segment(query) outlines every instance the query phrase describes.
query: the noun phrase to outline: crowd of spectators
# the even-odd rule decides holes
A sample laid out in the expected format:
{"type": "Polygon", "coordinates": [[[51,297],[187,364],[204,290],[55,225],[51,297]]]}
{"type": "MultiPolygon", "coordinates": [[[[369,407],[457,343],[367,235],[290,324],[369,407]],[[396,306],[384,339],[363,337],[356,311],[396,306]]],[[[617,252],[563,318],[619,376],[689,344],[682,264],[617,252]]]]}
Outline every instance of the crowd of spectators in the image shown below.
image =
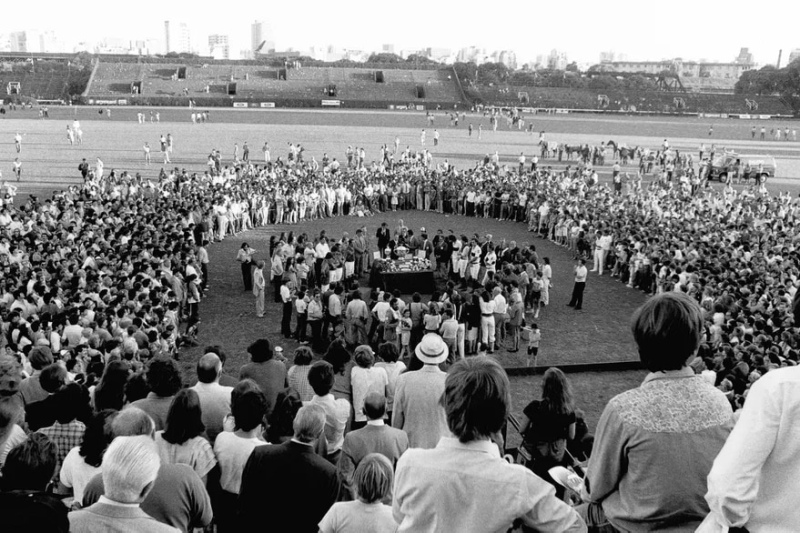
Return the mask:
{"type": "MultiPolygon", "coordinates": [[[[310,170],[297,153],[286,163],[218,169],[201,176],[175,171],[153,184],[128,175],[90,176],[83,186],[0,208],[3,330],[0,363],[0,500],[11,524],[36,519],[51,530],[95,531],[113,522],[124,531],[186,531],[215,523],[218,530],[259,527],[267,516],[298,531],[351,531],[368,522],[375,531],[504,531],[515,524],[553,531],[583,531],[585,526],[637,530],[751,525],[765,531],[792,531],[796,514],[770,511],[794,485],[790,420],[794,390],[798,352],[794,317],[797,274],[795,221],[799,205],[788,196],[769,197],[764,188],[714,190],[687,182],[678,170],[676,187],[665,177],[645,187],[602,187],[590,166],[559,172],[538,168],[509,170],[490,158],[472,170],[432,169],[424,159],[404,152],[397,166],[349,160],[346,169],[310,170]],[[564,375],[548,373],[541,401],[527,406],[521,428],[526,467],[503,462],[510,409],[507,376],[491,358],[461,348],[458,323],[465,290],[480,313],[478,327],[463,327],[462,341],[469,342],[468,330],[480,330],[482,352],[491,352],[506,330],[485,320],[496,313],[496,297],[530,292],[532,280],[520,281],[536,249],[480,239],[441,236],[436,246],[413,238],[408,228],[376,233],[377,251],[395,255],[400,246],[430,254],[451,281],[431,306],[376,292],[384,318],[359,315],[359,297],[340,301],[348,275],[332,281],[324,236],[299,246],[289,238],[275,241],[276,297],[286,303],[287,280],[303,291],[302,277],[291,279],[292,262],[310,248],[305,288],[312,292],[305,309],[317,350],[328,340],[321,362],[303,345],[290,369],[265,338],[248,348],[252,359],[235,377],[225,373],[225,351],[210,345],[197,363],[197,383],[187,389],[175,360],[180,344],[193,342],[200,323],[199,305],[208,286],[208,243],[252,226],[317,216],[365,215],[397,206],[525,222],[535,238],[548,238],[595,262],[597,276],[608,270],[623,283],[654,295],[634,316],[633,331],[642,361],[651,373],[641,387],[612,399],[601,418],[594,441],[577,427],[580,418],[564,375]],[[542,469],[543,461],[571,466],[588,458],[581,507],[565,504],[578,498],[542,469]],[[304,212],[290,202],[292,194],[310,198],[304,212]],[[308,186],[327,195],[315,207],[308,186]],[[408,343],[404,343],[404,306],[409,309],[408,343]],[[734,467],[738,456],[749,465],[744,473],[734,467]],[[347,335],[334,335],[347,317],[347,335]],[[311,315],[316,303],[327,316],[311,315]]],[[[356,260],[357,238],[364,238],[363,255],[375,249],[365,234],[352,239],[351,279],[369,266],[356,260]]]]}

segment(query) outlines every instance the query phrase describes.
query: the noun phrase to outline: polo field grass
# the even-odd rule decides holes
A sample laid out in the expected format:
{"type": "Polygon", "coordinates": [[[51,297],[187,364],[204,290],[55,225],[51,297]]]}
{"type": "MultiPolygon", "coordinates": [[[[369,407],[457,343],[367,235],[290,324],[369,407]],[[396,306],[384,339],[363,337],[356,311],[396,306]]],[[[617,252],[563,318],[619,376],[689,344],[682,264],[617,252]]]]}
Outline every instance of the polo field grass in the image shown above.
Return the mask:
{"type": "MultiPolygon", "coordinates": [[[[15,154],[13,139],[16,132],[23,134],[22,150],[23,176],[20,192],[49,189],[79,182],[78,164],[83,157],[91,164],[100,156],[108,173],[113,168],[155,178],[163,162],[158,143],[160,135],[173,134],[175,151],[167,168],[176,167],[199,172],[205,170],[206,158],[212,149],[220,149],[224,160],[232,160],[234,143],[248,142],[251,161],[263,161],[262,147],[268,140],[273,161],[279,156],[285,161],[289,142],[300,143],[305,149],[305,158],[320,161],[325,153],[342,161],[347,145],[365,148],[368,162],[377,158],[381,145],[386,144],[393,150],[396,137],[401,151],[408,146],[413,151],[421,150],[420,137],[422,128],[428,132],[425,148],[432,152],[434,164],[447,160],[457,167],[470,167],[487,154],[499,153],[501,162],[515,169],[520,152],[529,158],[539,154],[539,132],[544,130],[547,140],[561,143],[598,145],[611,139],[619,144],[657,149],[667,137],[672,148],[697,154],[700,144],[705,143],[707,152],[713,143],[717,150],[728,149],[744,154],[775,156],[778,168],[772,186],[795,193],[800,191],[800,142],[751,139],[751,127],[800,129],[799,121],[715,119],[713,137],[706,134],[712,119],[689,117],[678,117],[579,115],[525,115],[526,127],[532,122],[534,132],[509,129],[501,118],[497,132],[491,130],[488,117],[475,113],[469,114],[453,129],[444,110],[433,112],[435,120],[432,128],[422,112],[358,110],[247,110],[227,108],[211,108],[208,123],[192,124],[188,108],[112,108],[110,117],[96,107],[55,107],[49,110],[49,119],[39,119],[36,110],[10,111],[0,117],[0,169],[8,177],[15,154]],[[82,121],[83,145],[69,146],[65,127],[75,119],[82,121]],[[144,164],[143,145],[146,140],[151,145],[152,165],[144,164]],[[432,129],[437,129],[441,137],[438,147],[433,146],[432,129]],[[150,122],[150,111],[159,114],[159,122],[150,122]],[[139,124],[136,117],[141,111],[145,116],[145,124],[139,124]],[[468,136],[468,124],[473,124],[473,134],[468,136]],[[478,125],[483,127],[479,140],[478,125]]],[[[613,158],[609,153],[604,166],[597,168],[602,182],[609,182],[613,158]]],[[[550,158],[539,162],[559,169],[578,162],[550,158]]],[[[622,170],[636,172],[637,164],[633,162],[622,170]]]]}
{"type": "MultiPolygon", "coordinates": [[[[491,131],[487,117],[471,113],[453,129],[447,116],[437,111],[434,126],[440,132],[440,144],[434,148],[432,130],[422,112],[270,110],[260,111],[211,108],[211,122],[192,124],[189,109],[158,109],[160,122],[150,123],[150,108],[113,108],[109,119],[99,108],[50,108],[49,119],[40,120],[35,111],[12,111],[0,117],[0,170],[5,181],[12,181],[11,162],[18,156],[23,167],[17,202],[32,194],[48,195],[51,191],[82,182],[77,166],[84,157],[91,166],[99,156],[107,171],[137,173],[155,181],[162,166],[203,173],[211,149],[221,150],[224,165],[232,163],[234,143],[238,143],[240,157],[244,141],[248,143],[251,161],[263,162],[262,147],[268,140],[272,159],[286,159],[288,143],[299,143],[305,148],[304,159],[321,161],[324,153],[343,162],[346,146],[365,147],[368,162],[376,159],[383,143],[393,149],[397,136],[401,152],[406,146],[419,151],[421,129],[428,131],[425,148],[432,150],[434,164],[446,160],[460,168],[471,167],[487,154],[499,153],[501,161],[515,169],[520,151],[528,157],[539,154],[538,132],[544,130],[549,141],[598,144],[607,140],[655,149],[668,137],[671,147],[696,153],[700,143],[713,143],[745,153],[773,155],[778,163],[778,176],[767,184],[771,192],[800,190],[800,142],[751,140],[751,126],[798,128],[797,122],[716,120],[713,139],[707,138],[709,119],[664,117],[578,116],[539,115],[525,118],[534,123],[534,133],[507,129],[504,120],[496,132],[491,131]],[[163,165],[158,138],[170,132],[175,140],[171,164],[163,165]],[[82,122],[83,144],[69,146],[65,127],[76,118],[82,122]],[[145,165],[142,146],[148,141],[153,163],[145,165]],[[17,155],[13,141],[16,131],[23,135],[21,152],[17,155]],[[136,113],[145,112],[146,123],[138,124],[136,113]],[[466,132],[469,123],[474,126],[472,137],[466,132]],[[484,127],[478,139],[478,123],[484,127]]],[[[631,361],[638,359],[629,326],[631,314],[646,296],[605,275],[589,274],[583,311],[566,307],[572,287],[573,253],[528,232],[525,224],[416,211],[398,211],[365,218],[341,217],[305,222],[299,225],[256,228],[210,246],[209,294],[200,304],[199,346],[181,352],[181,363],[190,377],[205,345],[218,344],[228,353],[227,372],[236,375],[240,366],[248,361],[247,346],[258,337],[269,336],[290,357],[297,344],[280,336],[281,309],[268,290],[266,318],[256,318],[253,294],[244,291],[236,252],[245,240],[259,252],[255,258],[269,261],[269,238],[286,231],[314,236],[324,229],[329,237],[354,236],[357,228],[366,224],[374,251],[376,229],[385,221],[393,229],[401,218],[415,233],[424,226],[432,236],[438,228],[459,235],[492,234],[496,243],[501,239],[536,245],[539,257],[549,257],[554,271],[549,305],[536,321],[542,330],[539,366],[631,361]]],[[[570,378],[592,429],[608,398],[641,382],[644,371],[574,373],[570,378]]],[[[515,412],[520,413],[527,402],[539,394],[540,376],[512,377],[515,412]]],[[[514,354],[502,350],[494,356],[508,368],[528,365],[522,351],[514,354]]],[[[609,184],[612,159],[599,169],[601,184],[609,184]]],[[[560,169],[569,163],[550,159],[539,162],[560,169]]],[[[622,169],[635,173],[635,164],[622,169]]]]}

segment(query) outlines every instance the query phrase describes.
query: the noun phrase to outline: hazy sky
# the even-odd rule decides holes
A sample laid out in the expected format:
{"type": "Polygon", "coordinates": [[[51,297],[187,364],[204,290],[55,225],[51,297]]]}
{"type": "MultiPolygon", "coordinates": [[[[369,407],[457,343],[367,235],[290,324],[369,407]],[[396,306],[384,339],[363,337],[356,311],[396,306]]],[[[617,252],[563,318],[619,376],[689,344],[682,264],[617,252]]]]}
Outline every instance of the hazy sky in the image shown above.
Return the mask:
{"type": "Polygon", "coordinates": [[[630,60],[673,58],[732,61],[741,47],[749,47],[759,64],[776,62],[779,48],[784,50],[784,65],[791,49],[800,48],[800,37],[796,30],[800,6],[795,0],[766,0],[753,5],[739,2],[672,0],[668,2],[643,2],[635,0],[550,2],[511,0],[495,0],[488,2],[467,2],[412,0],[385,3],[367,0],[275,2],[243,0],[228,3],[139,0],[123,3],[94,0],[83,0],[77,4],[62,1],[44,0],[31,15],[16,9],[14,16],[0,17],[0,33],[25,29],[56,29],[67,41],[96,40],[103,36],[163,39],[163,21],[169,18],[189,23],[193,41],[205,43],[210,32],[230,35],[232,55],[237,56],[241,48],[249,48],[250,23],[259,18],[271,23],[278,49],[306,49],[311,46],[333,44],[344,48],[373,50],[388,42],[395,45],[397,50],[432,46],[454,50],[471,45],[492,50],[513,49],[523,62],[554,49],[567,52],[570,60],[597,62],[600,51],[609,50],[626,54],[630,60]]]}

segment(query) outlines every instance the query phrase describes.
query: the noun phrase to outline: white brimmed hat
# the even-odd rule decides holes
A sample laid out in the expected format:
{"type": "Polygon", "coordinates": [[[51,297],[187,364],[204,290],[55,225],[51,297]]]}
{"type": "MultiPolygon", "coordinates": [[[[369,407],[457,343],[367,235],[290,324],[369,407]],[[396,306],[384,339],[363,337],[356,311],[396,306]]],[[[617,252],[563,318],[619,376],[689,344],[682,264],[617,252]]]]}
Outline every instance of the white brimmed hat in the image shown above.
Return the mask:
{"type": "Polygon", "coordinates": [[[438,364],[443,362],[447,359],[448,353],[448,348],[446,344],[438,334],[432,333],[427,333],[422,339],[415,349],[415,353],[419,360],[426,364],[438,364]]]}

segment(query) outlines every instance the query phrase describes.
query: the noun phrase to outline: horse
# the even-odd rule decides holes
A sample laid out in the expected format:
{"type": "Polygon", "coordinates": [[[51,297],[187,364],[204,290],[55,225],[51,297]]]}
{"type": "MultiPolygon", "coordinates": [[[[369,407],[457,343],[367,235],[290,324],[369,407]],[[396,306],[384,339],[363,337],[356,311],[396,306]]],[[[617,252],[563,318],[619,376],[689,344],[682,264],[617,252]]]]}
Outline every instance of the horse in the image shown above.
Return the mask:
{"type": "Polygon", "coordinates": [[[577,154],[580,156],[584,147],[581,145],[570,145],[566,144],[563,148],[566,153],[567,159],[570,160],[573,154],[577,154]]]}
{"type": "Polygon", "coordinates": [[[620,152],[620,146],[613,140],[609,140],[606,144],[607,147],[612,147],[613,149],[613,157],[616,158],[619,156],[620,152]]]}

